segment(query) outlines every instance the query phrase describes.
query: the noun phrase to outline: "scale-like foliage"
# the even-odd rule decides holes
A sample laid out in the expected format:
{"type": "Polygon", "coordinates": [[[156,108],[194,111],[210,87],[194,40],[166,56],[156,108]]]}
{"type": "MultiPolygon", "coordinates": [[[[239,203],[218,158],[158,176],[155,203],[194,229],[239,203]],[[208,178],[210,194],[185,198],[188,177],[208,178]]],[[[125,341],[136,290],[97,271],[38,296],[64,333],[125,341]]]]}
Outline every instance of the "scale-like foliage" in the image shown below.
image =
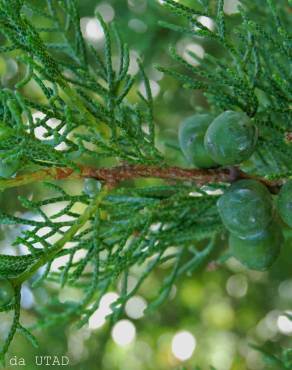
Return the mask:
{"type": "MultiPolygon", "coordinates": [[[[122,42],[114,25],[109,26],[97,15],[105,34],[104,56],[99,55],[93,47],[84,43],[79,26],[79,19],[76,6],[72,1],[61,2],[57,12],[54,2],[48,0],[46,9],[36,8],[28,3],[1,1],[0,6],[1,31],[8,40],[1,50],[11,52],[13,48],[22,50],[17,59],[27,68],[24,78],[16,84],[15,90],[1,89],[1,125],[12,133],[1,141],[1,150],[7,161],[17,156],[30,171],[40,166],[51,167],[61,166],[80,171],[76,163],[89,158],[98,160],[104,157],[111,157],[131,163],[155,164],[162,159],[154,145],[154,131],[151,92],[148,79],[140,65],[141,77],[128,75],[129,61],[129,49],[122,42]],[[143,79],[147,97],[140,95],[141,104],[132,105],[126,97],[137,79],[143,79]],[[21,94],[23,87],[32,81],[38,85],[43,95],[37,102],[21,94]],[[52,25],[43,30],[36,30],[29,20],[33,13],[43,17],[52,25]],[[118,71],[112,68],[112,38],[116,38],[120,54],[120,63],[118,71]],[[43,40],[41,35],[55,32],[62,35],[65,43],[56,45],[43,40]],[[42,111],[43,118],[34,120],[32,115],[35,110],[42,111]],[[46,132],[41,139],[35,135],[39,127],[46,132]],[[95,65],[86,64],[90,54],[95,65]],[[52,128],[52,120],[58,123],[52,128]]],[[[173,271],[163,284],[159,297],[152,306],[157,306],[168,294],[175,280],[184,273],[191,271],[205,261],[213,249],[215,233],[222,227],[214,206],[216,199],[200,189],[194,198],[188,194],[196,189],[190,185],[166,185],[148,188],[121,188],[104,195],[98,211],[92,212],[97,203],[87,195],[72,196],[54,184],[46,184],[58,194],[37,203],[21,197],[20,202],[33,215],[29,219],[1,213],[1,225],[16,225],[21,231],[13,244],[18,251],[18,246],[26,247],[28,254],[17,256],[1,256],[1,275],[10,277],[17,287],[42,265],[46,264],[46,269],[33,285],[40,284],[45,279],[79,288],[84,291],[84,298],[77,304],[68,302],[62,314],[48,314],[37,325],[44,326],[81,316],[81,324],[85,323],[98,306],[101,296],[122,275],[127,276],[132,266],[144,265],[144,271],[135,287],[118,301],[114,310],[115,319],[120,315],[126,301],[136,292],[143,281],[155,267],[171,259],[175,261],[173,271]],[[169,246],[187,244],[210,237],[213,241],[203,250],[181,248],[171,255],[164,255],[169,246]],[[51,263],[57,258],[65,256],[67,262],[56,272],[50,273],[51,263]],[[51,216],[45,210],[57,204],[62,204],[61,210],[51,216]],[[77,205],[82,209],[92,208],[85,217],[72,209],[77,205]],[[81,252],[85,257],[76,260],[75,255],[81,252]],[[191,255],[191,259],[185,259],[186,254],[191,255]],[[75,228],[79,221],[81,229],[75,228]],[[66,242],[70,242],[70,247],[66,248],[66,242]]],[[[2,351],[4,355],[19,324],[19,295],[6,310],[15,309],[15,320],[2,351]]],[[[30,337],[29,332],[22,328],[21,333],[30,337]]],[[[2,180],[3,189],[6,180],[2,180]]]]}
{"type": "MultiPolygon", "coordinates": [[[[130,57],[128,46],[122,41],[117,26],[106,24],[97,13],[96,18],[103,28],[105,40],[102,54],[83,39],[77,5],[74,0],[48,0],[36,5],[28,0],[0,0],[0,32],[2,36],[1,52],[10,54],[20,62],[23,75],[12,89],[0,88],[0,128],[6,133],[0,141],[0,158],[5,164],[17,159],[22,167],[22,174],[14,178],[0,180],[0,190],[41,180],[49,196],[38,201],[20,196],[19,202],[26,211],[20,216],[0,211],[0,225],[16,225],[18,233],[13,244],[15,256],[0,255],[0,276],[9,278],[15,289],[15,296],[9,305],[2,307],[1,311],[14,311],[14,319],[1,352],[2,360],[17,330],[35,345],[36,341],[32,334],[20,324],[20,285],[35,275],[34,286],[49,281],[74,287],[83,293],[79,303],[69,301],[63,304],[54,299],[52,304],[63,306],[63,312],[53,313],[47,307],[40,309],[41,318],[36,326],[43,327],[79,319],[79,325],[85,324],[98,307],[101,297],[121,278],[123,283],[120,297],[113,305],[112,322],[122,315],[125,304],[137,291],[153,269],[169,261],[172,267],[148,310],[155,309],[167,298],[175,281],[184,274],[190,274],[216,255],[221,247],[218,236],[224,237],[224,229],[216,207],[216,202],[226,184],[219,183],[221,171],[196,172],[197,179],[175,168],[162,175],[160,169],[166,167],[162,154],[156,149],[153,105],[150,84],[141,64],[139,74],[134,76],[129,73],[130,57]],[[74,196],[53,181],[44,181],[67,178],[72,179],[87,177],[99,178],[104,184],[94,195],[85,192],[74,196]],[[161,177],[170,181],[161,181],[155,186],[139,186],[135,183],[120,184],[120,180],[130,179],[131,165],[135,165],[136,177],[161,177]],[[110,173],[93,167],[84,168],[83,163],[101,163],[105,158],[123,166],[120,171],[110,173]],[[141,265],[141,272],[136,285],[128,290],[128,277],[132,268],[141,265]],[[35,99],[27,94],[26,86],[36,85],[42,97],[35,99]],[[34,25],[34,15],[43,19],[46,27],[41,28],[34,25]],[[63,262],[57,271],[50,270],[56,258],[63,262]],[[146,94],[137,93],[137,83],[144,82],[146,94]],[[113,52],[119,52],[118,66],[113,63],[113,52]],[[42,111],[42,117],[35,119],[35,111],[42,111]],[[59,209],[52,214],[51,209],[59,209]]],[[[195,10],[171,0],[164,0],[165,6],[186,20],[186,25],[161,24],[177,31],[212,39],[224,48],[225,54],[219,58],[208,54],[201,66],[194,67],[171,49],[173,58],[190,72],[186,74],[164,67],[159,68],[178,79],[188,88],[203,89],[213,112],[240,109],[255,119],[260,131],[259,144],[248,170],[254,175],[276,178],[288,177],[291,173],[291,144],[287,137],[291,129],[291,72],[288,61],[291,54],[291,40],[286,31],[286,18],[270,0],[261,12],[264,23],[256,23],[251,16],[254,7],[258,6],[257,2],[244,1],[241,10],[242,23],[234,30],[229,30],[223,10],[224,1],[201,1],[201,8],[195,10]],[[212,17],[217,26],[212,32],[196,19],[198,15],[212,17]]]]}

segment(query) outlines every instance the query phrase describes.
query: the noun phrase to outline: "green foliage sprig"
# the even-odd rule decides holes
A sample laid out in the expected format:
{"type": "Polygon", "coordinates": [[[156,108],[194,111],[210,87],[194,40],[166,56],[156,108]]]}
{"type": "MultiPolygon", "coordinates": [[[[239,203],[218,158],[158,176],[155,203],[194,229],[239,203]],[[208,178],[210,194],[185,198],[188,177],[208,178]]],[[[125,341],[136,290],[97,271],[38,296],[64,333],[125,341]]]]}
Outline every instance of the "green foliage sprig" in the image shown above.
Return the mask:
{"type": "Polygon", "coordinates": [[[132,76],[129,72],[130,56],[128,46],[122,41],[116,26],[106,24],[97,13],[96,18],[103,28],[105,40],[102,54],[83,39],[76,1],[68,0],[61,1],[47,0],[37,7],[27,0],[0,0],[0,30],[3,40],[0,51],[15,56],[23,68],[23,76],[12,89],[0,88],[0,157],[2,165],[16,164],[15,172],[22,167],[22,174],[0,180],[1,190],[40,181],[48,188],[48,197],[38,201],[20,197],[21,206],[32,215],[15,216],[1,211],[0,220],[1,225],[18,225],[19,233],[12,244],[16,251],[25,246],[28,254],[15,256],[0,255],[0,276],[9,279],[16,292],[10,303],[0,308],[1,312],[14,310],[14,318],[0,354],[2,361],[17,330],[36,346],[36,339],[20,322],[20,285],[37,274],[34,286],[50,281],[80,289],[83,298],[78,302],[65,302],[62,313],[54,313],[45,308],[36,327],[42,328],[78,319],[78,326],[85,324],[98,307],[102,295],[122,277],[122,294],[113,306],[112,323],[122,315],[126,301],[134,295],[153,269],[172,260],[171,270],[162,283],[156,299],[149,305],[148,310],[155,309],[167,298],[174,283],[180,276],[191,273],[212,258],[222,246],[218,241],[218,235],[225,237],[225,231],[216,207],[217,200],[229,183],[239,178],[258,178],[273,191],[277,191],[283,179],[291,176],[291,143],[286,139],[291,129],[291,76],[287,61],[291,52],[291,39],[285,30],[287,21],[271,0],[261,14],[269,20],[265,28],[251,20],[252,7],[259,4],[245,1],[240,11],[242,22],[231,35],[223,10],[224,1],[200,1],[201,9],[195,10],[171,0],[164,1],[166,7],[185,19],[186,25],[161,24],[177,31],[214,40],[225,48],[224,57],[207,56],[201,67],[193,67],[171,48],[171,55],[189,74],[163,67],[159,68],[179,80],[188,88],[203,89],[213,112],[229,110],[241,110],[254,119],[260,130],[259,142],[250,168],[221,168],[210,170],[185,170],[165,165],[163,155],[156,149],[153,105],[150,84],[141,64],[139,74],[132,76]],[[76,179],[93,178],[102,182],[102,187],[93,195],[86,192],[76,195],[70,194],[52,180],[76,179]],[[164,179],[156,186],[140,186],[123,182],[141,177],[164,179]],[[141,266],[142,271],[136,284],[130,291],[127,285],[129,272],[135,266],[141,266]],[[196,20],[198,15],[212,17],[217,24],[216,31],[211,31],[196,20]],[[117,166],[112,168],[96,168],[83,163],[106,160],[112,160],[117,166]],[[36,85],[42,97],[36,100],[25,94],[28,84],[36,85]],[[53,260],[66,256],[66,260],[56,273],[51,271],[53,260]],[[32,23],[35,15],[45,20],[46,27],[38,28],[32,23]],[[117,48],[119,52],[118,67],[113,66],[113,52],[117,48]],[[136,84],[143,81],[146,94],[137,93],[136,84]],[[48,207],[58,205],[60,209],[53,214],[46,211],[48,207]],[[43,118],[35,120],[33,114],[36,110],[43,113],[43,118]],[[41,140],[36,133],[40,127],[45,133],[41,140]],[[62,38],[62,42],[54,43],[55,34],[62,38]],[[80,251],[84,258],[74,258],[80,251]],[[278,54],[270,56],[276,46],[278,54]],[[58,123],[52,128],[51,121],[58,123]],[[44,266],[43,273],[37,271],[44,266]],[[174,252],[168,252],[175,245],[174,252]]]}
{"type": "MultiPolygon", "coordinates": [[[[15,85],[15,90],[1,89],[1,124],[6,134],[0,145],[6,161],[16,158],[26,167],[28,172],[13,179],[1,180],[1,189],[31,182],[65,178],[74,171],[73,176],[87,176],[74,159],[112,157],[135,164],[152,165],[161,161],[161,157],[154,145],[154,133],[152,100],[149,82],[140,63],[141,76],[145,85],[146,97],[140,94],[141,105],[132,105],[126,98],[138,77],[129,75],[129,49],[122,41],[114,25],[109,26],[97,15],[105,33],[104,58],[91,46],[85,44],[81,34],[76,4],[71,1],[61,2],[57,12],[56,1],[47,1],[46,10],[32,6],[29,2],[0,1],[1,31],[8,41],[1,51],[22,50],[18,59],[26,69],[25,77],[15,85]],[[31,81],[37,84],[43,96],[39,101],[32,101],[20,92],[31,81]],[[27,14],[36,14],[46,19],[52,25],[44,30],[38,30],[28,21],[27,14]],[[112,41],[115,37],[120,51],[119,69],[115,71],[112,65],[112,41]],[[41,35],[56,32],[63,36],[64,44],[57,45],[44,41],[41,35]],[[44,118],[34,121],[32,112],[36,109],[44,113],[44,118]],[[40,127],[46,130],[42,141],[34,133],[40,127]],[[53,130],[50,124],[49,119],[56,119],[60,122],[53,130]],[[95,66],[86,63],[90,55],[95,66]],[[66,145],[64,150],[57,149],[60,144],[66,145]]],[[[86,193],[75,197],[67,193],[59,186],[48,183],[51,192],[56,193],[50,198],[36,202],[20,197],[21,205],[28,209],[38,220],[17,217],[1,212],[1,225],[23,225],[23,230],[15,240],[14,246],[25,246],[30,254],[15,256],[1,255],[1,275],[9,277],[18,293],[10,304],[1,310],[15,310],[15,317],[1,353],[2,359],[17,329],[32,341],[32,334],[20,325],[19,294],[20,284],[35,274],[39,267],[46,266],[43,273],[33,284],[37,285],[47,280],[78,287],[85,292],[83,298],[78,304],[68,302],[62,314],[51,313],[38,323],[38,327],[53,325],[60,320],[69,321],[81,315],[80,325],[84,324],[96,309],[103,294],[121,275],[127,276],[132,266],[145,264],[144,271],[135,287],[118,301],[114,310],[115,320],[119,317],[126,301],[134,294],[153,268],[170,260],[176,261],[173,271],[163,285],[159,297],[152,305],[157,306],[168,294],[172,285],[178,276],[192,270],[206,259],[215,243],[201,251],[193,247],[191,251],[182,248],[172,255],[165,255],[167,248],[174,244],[184,244],[214,236],[221,227],[215,207],[215,198],[198,189],[200,197],[194,198],[189,196],[190,191],[194,191],[194,185],[165,185],[156,187],[133,189],[122,188],[110,191],[105,188],[92,201],[86,193]],[[68,262],[58,272],[52,273],[50,269],[53,260],[62,256],[69,256],[68,262]],[[50,216],[43,210],[45,206],[66,203],[61,210],[50,216]],[[86,257],[75,263],[74,256],[79,251],[84,251],[86,257]],[[72,210],[78,203],[87,209],[81,214],[72,210]],[[187,220],[187,210],[201,209],[187,220]],[[73,247],[63,248],[69,240],[73,247]],[[217,227],[209,227],[211,218],[217,227]],[[193,258],[187,260],[185,255],[190,253],[193,258]],[[57,221],[63,217],[70,221],[57,221]]],[[[108,171],[108,178],[101,178],[112,186],[113,174],[108,171]]],[[[175,178],[175,171],[168,176],[175,178]]]]}

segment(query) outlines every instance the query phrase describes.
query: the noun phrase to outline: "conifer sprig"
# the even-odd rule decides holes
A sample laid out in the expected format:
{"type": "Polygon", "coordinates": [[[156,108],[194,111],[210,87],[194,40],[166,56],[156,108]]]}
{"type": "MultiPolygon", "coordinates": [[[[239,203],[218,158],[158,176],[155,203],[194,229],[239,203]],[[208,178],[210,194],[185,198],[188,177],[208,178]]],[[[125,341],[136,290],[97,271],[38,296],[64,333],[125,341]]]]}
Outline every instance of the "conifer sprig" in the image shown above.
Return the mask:
{"type": "MultiPolygon", "coordinates": [[[[93,46],[85,44],[80,27],[80,19],[75,1],[47,1],[45,6],[37,7],[26,1],[0,1],[0,30],[7,43],[1,47],[1,52],[17,52],[18,60],[26,69],[25,75],[15,86],[15,90],[2,88],[0,92],[0,123],[2,131],[8,133],[1,138],[0,149],[4,161],[19,160],[30,171],[17,178],[3,182],[2,191],[16,180],[17,187],[30,182],[60,179],[73,172],[78,174],[80,170],[74,161],[74,157],[99,160],[104,157],[112,157],[132,163],[154,164],[162,159],[154,145],[154,132],[152,98],[148,80],[140,63],[141,78],[129,74],[129,49],[122,41],[114,25],[108,26],[97,13],[97,21],[102,25],[106,40],[103,57],[93,46]],[[142,77],[146,87],[147,97],[140,95],[140,104],[134,106],[127,99],[129,92],[142,77]],[[26,86],[32,82],[37,85],[42,97],[35,102],[23,93],[26,86]],[[114,37],[120,50],[120,65],[117,71],[112,68],[112,50],[114,37]],[[33,14],[46,19],[51,24],[45,28],[36,29],[30,20],[33,14]],[[56,33],[63,39],[59,45],[49,42],[49,33],[56,33]],[[40,111],[43,116],[38,119],[34,119],[34,111],[40,111]],[[43,138],[36,135],[40,128],[44,133],[43,138]],[[94,65],[87,64],[90,57],[94,65]]],[[[94,299],[98,307],[97,291],[104,292],[113,278],[109,278],[112,262],[101,268],[105,271],[99,275],[100,251],[104,249],[104,243],[95,230],[100,221],[98,216],[93,216],[97,207],[89,206],[90,200],[87,195],[73,196],[65,193],[61,188],[51,184],[52,190],[58,193],[55,197],[36,203],[22,197],[21,202],[39,221],[1,213],[1,224],[23,225],[23,230],[14,242],[14,247],[26,247],[29,253],[22,256],[0,256],[1,274],[10,278],[16,289],[42,266],[46,265],[45,271],[38,279],[35,285],[55,275],[50,273],[52,261],[58,257],[69,256],[69,261],[57,275],[61,286],[67,283],[75,285],[81,279],[87,280],[87,288],[81,285],[85,296],[79,305],[70,305],[64,314],[49,319],[51,323],[66,317],[67,321],[83,313],[88,321],[87,307],[94,299]],[[65,207],[52,216],[47,215],[43,207],[66,202],[65,207]],[[73,261],[76,251],[86,251],[86,257],[79,262],[73,261]],[[71,211],[76,204],[81,204],[88,209],[81,214],[71,211]],[[86,265],[90,265],[90,276],[83,277],[86,265]],[[75,245],[70,250],[62,249],[69,241],[75,245]],[[86,220],[91,224],[78,234],[86,220]],[[71,221],[56,221],[63,218],[71,221]]],[[[29,331],[20,324],[19,300],[15,298],[15,302],[2,309],[15,311],[15,317],[1,352],[3,358],[17,330],[35,343],[29,331]]],[[[121,239],[127,241],[128,234],[121,239]]],[[[103,196],[104,189],[97,197],[103,196]]]]}
{"type": "Polygon", "coordinates": [[[149,310],[156,308],[167,298],[173,285],[180,276],[191,273],[210,260],[216,252],[218,235],[225,239],[225,232],[216,207],[216,201],[228,184],[239,178],[257,178],[275,192],[284,178],[291,177],[291,143],[286,139],[291,130],[291,73],[288,59],[291,54],[291,39],[286,30],[286,19],[272,0],[268,0],[269,9],[262,12],[267,28],[254,22],[249,16],[253,4],[245,0],[240,11],[242,22],[234,31],[230,30],[224,11],[224,2],[198,1],[201,9],[193,9],[172,0],[164,0],[166,7],[185,19],[185,25],[180,26],[163,23],[166,27],[192,35],[209,38],[225,49],[224,57],[207,56],[201,66],[195,68],[172,48],[171,56],[187,73],[164,67],[159,68],[179,80],[188,88],[203,89],[213,112],[230,109],[243,111],[254,118],[260,130],[259,145],[250,168],[221,168],[214,170],[190,170],[165,166],[163,155],[156,149],[153,101],[150,84],[140,60],[139,75],[131,75],[129,70],[130,56],[128,47],[121,39],[117,26],[107,23],[96,13],[96,20],[102,26],[105,40],[102,53],[83,39],[77,3],[71,0],[58,1],[48,0],[39,5],[33,5],[27,0],[0,0],[0,31],[5,41],[0,47],[1,52],[15,56],[25,71],[13,89],[1,88],[0,93],[0,159],[5,162],[21,161],[22,173],[13,178],[0,180],[0,190],[40,182],[49,189],[47,198],[38,200],[19,197],[19,203],[27,212],[17,216],[4,212],[0,212],[0,224],[17,226],[19,232],[12,246],[15,250],[15,256],[0,255],[0,277],[8,277],[16,289],[13,302],[1,308],[1,312],[14,311],[14,319],[1,352],[2,360],[17,330],[35,345],[36,339],[20,322],[20,288],[22,283],[37,274],[36,285],[51,281],[80,289],[83,298],[78,302],[53,303],[63,307],[63,312],[56,314],[46,308],[40,309],[41,319],[34,327],[44,327],[79,319],[79,325],[85,324],[98,307],[103,294],[122,277],[123,283],[120,296],[113,306],[112,323],[119,318],[128,299],[132,297],[153,270],[167,262],[172,262],[168,277],[163,282],[156,300],[149,306],[149,310]],[[97,179],[103,184],[95,196],[85,191],[77,195],[68,194],[56,181],[67,179],[81,180],[85,178],[97,179]],[[142,268],[135,286],[129,291],[127,284],[128,275],[137,264],[142,268]],[[133,180],[141,177],[161,179],[158,185],[138,186],[133,180]],[[213,32],[197,20],[200,15],[212,17],[217,26],[213,32]],[[33,99],[27,92],[27,86],[32,83],[38,87],[40,99],[33,99]],[[46,20],[46,28],[34,26],[34,15],[46,20]],[[104,158],[115,162],[116,167],[104,168],[99,166],[104,158]],[[59,258],[64,262],[57,271],[52,271],[52,263],[59,258]],[[115,49],[119,50],[119,62],[117,67],[112,63],[115,49]],[[146,94],[137,93],[137,84],[143,81],[146,94]],[[88,161],[99,164],[95,167],[83,165],[88,161]],[[59,43],[52,42],[54,33],[59,36],[59,43]],[[40,119],[33,116],[37,110],[42,113],[40,119]],[[58,208],[52,215],[47,209],[58,208]],[[18,255],[24,247],[26,255],[18,255]],[[44,272],[36,271],[44,265],[44,272]],[[276,47],[277,53],[271,56],[276,47]]]}

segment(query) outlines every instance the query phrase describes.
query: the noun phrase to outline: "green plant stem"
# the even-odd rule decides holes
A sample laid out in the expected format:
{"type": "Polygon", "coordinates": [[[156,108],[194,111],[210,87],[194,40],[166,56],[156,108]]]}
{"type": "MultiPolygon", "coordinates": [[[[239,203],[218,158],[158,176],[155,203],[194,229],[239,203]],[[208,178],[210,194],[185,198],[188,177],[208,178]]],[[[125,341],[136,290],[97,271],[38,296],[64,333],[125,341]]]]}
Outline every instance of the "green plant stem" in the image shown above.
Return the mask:
{"type": "Polygon", "coordinates": [[[11,279],[11,283],[15,286],[19,286],[20,285],[34,274],[38,269],[44,265],[49,261],[64,247],[66,243],[70,241],[74,236],[86,223],[96,211],[101,202],[108,192],[108,188],[104,187],[102,191],[98,195],[89,205],[78,219],[56,243],[48,252],[43,254],[30,268],[15,278],[11,279]]]}
{"type": "Polygon", "coordinates": [[[71,179],[79,177],[77,173],[73,173],[73,170],[69,168],[57,168],[51,167],[53,168],[44,169],[36,171],[31,173],[31,172],[11,178],[7,179],[0,179],[0,192],[6,189],[11,188],[22,186],[33,183],[42,181],[59,180],[66,179],[70,178],[71,179]]]}

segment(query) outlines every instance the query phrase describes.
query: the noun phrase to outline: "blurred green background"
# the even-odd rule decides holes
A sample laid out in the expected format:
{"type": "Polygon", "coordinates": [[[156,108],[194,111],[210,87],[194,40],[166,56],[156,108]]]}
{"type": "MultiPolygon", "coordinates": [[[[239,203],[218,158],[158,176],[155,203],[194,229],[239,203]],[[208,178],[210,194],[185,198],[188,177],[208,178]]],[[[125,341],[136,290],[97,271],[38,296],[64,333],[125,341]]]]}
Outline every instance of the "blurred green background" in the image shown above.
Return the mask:
{"type": "MultiPolygon", "coordinates": [[[[14,356],[25,359],[27,369],[36,369],[35,355],[67,356],[71,359],[68,368],[82,370],[156,370],[179,369],[183,366],[187,369],[194,369],[197,364],[204,370],[213,365],[218,370],[255,370],[268,369],[260,353],[251,348],[249,344],[262,344],[266,342],[292,347],[292,323],[282,314],[292,309],[292,293],[291,260],[292,256],[291,237],[287,231],[287,240],[280,258],[267,274],[247,270],[231,259],[224,266],[216,267],[210,263],[192,276],[187,276],[173,287],[170,299],[155,312],[143,316],[143,311],[156,295],[163,278],[168,272],[169,266],[156,270],[146,281],[138,294],[127,303],[124,318],[110,329],[104,317],[111,312],[109,306],[119,295],[119,284],[103,297],[100,309],[93,315],[88,325],[78,330],[74,325],[44,329],[35,333],[40,343],[40,348],[36,350],[20,336],[16,336],[8,356],[7,368],[17,368],[14,356]]],[[[131,49],[131,73],[136,73],[138,69],[136,58],[141,57],[150,80],[155,102],[155,118],[157,126],[157,144],[169,162],[176,165],[187,166],[177,148],[177,128],[182,119],[196,111],[208,109],[207,103],[202,93],[182,89],[179,83],[157,71],[154,64],[173,65],[168,53],[169,45],[175,46],[181,55],[187,58],[187,49],[195,52],[204,61],[204,54],[208,52],[218,55],[222,53],[212,42],[179,34],[164,29],[158,24],[158,20],[179,21],[168,13],[161,5],[159,0],[117,0],[105,1],[79,0],[83,36],[97,48],[102,48],[104,38],[99,24],[92,16],[96,7],[107,22],[114,20],[131,49]]],[[[62,301],[79,299],[78,292],[68,288],[61,289],[52,283],[46,283],[44,287],[32,291],[27,284],[23,289],[23,323],[28,325],[36,320],[36,307],[45,305],[50,296],[57,297],[62,301]]],[[[16,197],[23,194],[38,197],[45,193],[41,187],[25,188],[8,191],[0,196],[0,209],[15,213],[22,212],[16,197]]],[[[12,87],[22,71],[20,65],[10,57],[2,55],[0,59],[1,83],[3,87],[12,87]]],[[[9,252],[9,245],[19,231],[6,226],[2,231],[1,252],[9,252]]],[[[229,16],[229,28],[240,21],[236,11],[238,0],[228,0],[225,5],[225,11],[229,16]]],[[[10,320],[9,314],[1,316],[0,335],[4,335],[10,320]]],[[[25,89],[26,94],[38,99],[39,91],[31,82],[25,89]]],[[[75,192],[81,191],[84,184],[76,182],[65,186],[75,192]]],[[[129,288],[133,285],[139,275],[139,267],[129,278],[129,288]]],[[[211,28],[215,26],[211,19],[203,17],[199,20],[211,28]]],[[[56,368],[43,365],[38,368],[56,368]]],[[[196,5],[196,1],[188,1],[192,5],[196,5]]],[[[55,311],[63,308],[51,307],[55,311]]],[[[53,267],[58,268],[57,261],[53,267]]]]}

